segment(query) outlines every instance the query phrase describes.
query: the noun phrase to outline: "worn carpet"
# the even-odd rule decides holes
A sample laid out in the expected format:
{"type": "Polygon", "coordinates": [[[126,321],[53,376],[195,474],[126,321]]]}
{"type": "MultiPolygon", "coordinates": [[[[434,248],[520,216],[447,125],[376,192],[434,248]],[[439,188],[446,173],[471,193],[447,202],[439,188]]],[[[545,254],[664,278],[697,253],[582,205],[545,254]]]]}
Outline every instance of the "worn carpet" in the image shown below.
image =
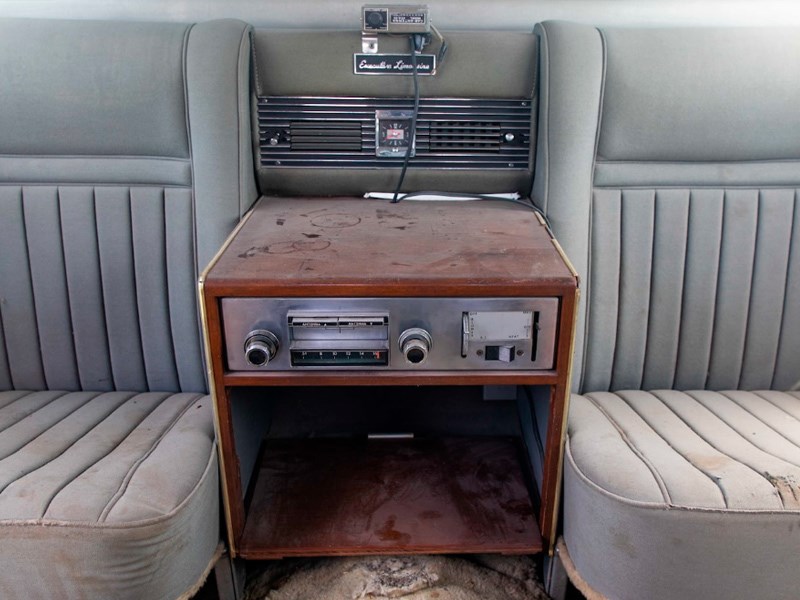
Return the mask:
{"type": "Polygon", "coordinates": [[[443,600],[544,600],[549,598],[537,578],[535,561],[528,556],[514,557],[494,555],[445,556],[412,555],[407,556],[352,557],[317,559],[295,559],[260,563],[249,573],[245,600],[357,600],[364,599],[443,600]]]}

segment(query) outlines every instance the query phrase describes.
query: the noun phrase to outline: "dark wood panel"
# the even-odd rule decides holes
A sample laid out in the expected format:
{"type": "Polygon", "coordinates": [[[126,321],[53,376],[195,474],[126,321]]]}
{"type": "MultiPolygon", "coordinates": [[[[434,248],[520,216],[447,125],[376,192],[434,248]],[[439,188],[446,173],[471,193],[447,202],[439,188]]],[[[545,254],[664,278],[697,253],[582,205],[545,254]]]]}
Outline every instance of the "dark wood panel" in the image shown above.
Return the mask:
{"type": "Polygon", "coordinates": [[[520,296],[543,295],[575,285],[575,279],[554,248],[552,239],[535,212],[506,202],[423,202],[407,201],[395,204],[384,201],[347,198],[263,198],[210,272],[206,283],[219,295],[307,296],[520,296]]]}
{"type": "Polygon", "coordinates": [[[238,552],[245,558],[261,559],[297,556],[423,553],[451,553],[496,552],[525,554],[539,552],[543,545],[524,479],[516,441],[505,438],[448,438],[442,439],[390,440],[343,439],[276,440],[267,442],[238,552]]]}

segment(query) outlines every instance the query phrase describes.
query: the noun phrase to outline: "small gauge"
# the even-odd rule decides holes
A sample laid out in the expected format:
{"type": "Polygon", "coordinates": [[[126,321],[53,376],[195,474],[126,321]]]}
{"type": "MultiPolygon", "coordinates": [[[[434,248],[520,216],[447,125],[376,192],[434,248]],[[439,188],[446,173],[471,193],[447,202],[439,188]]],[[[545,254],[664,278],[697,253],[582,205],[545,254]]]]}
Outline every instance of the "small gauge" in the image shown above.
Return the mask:
{"type": "Polygon", "coordinates": [[[405,157],[407,152],[412,158],[414,155],[414,136],[411,128],[413,115],[411,111],[376,111],[376,155],[380,157],[405,157]]]}

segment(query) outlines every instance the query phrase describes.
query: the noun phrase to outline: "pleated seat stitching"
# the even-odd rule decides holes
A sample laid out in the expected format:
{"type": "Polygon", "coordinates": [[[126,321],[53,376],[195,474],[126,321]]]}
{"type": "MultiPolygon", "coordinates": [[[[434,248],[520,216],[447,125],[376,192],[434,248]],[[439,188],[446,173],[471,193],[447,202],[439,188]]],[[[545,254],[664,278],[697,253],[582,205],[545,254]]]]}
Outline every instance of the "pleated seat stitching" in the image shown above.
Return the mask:
{"type": "MultiPolygon", "coordinates": [[[[777,404],[769,398],[763,395],[763,393],[759,391],[754,391],[750,392],[757,396],[761,398],[779,410],[783,413],[797,420],[800,425],[800,420],[796,416],[789,412],[784,409],[784,408],[777,404]]],[[[795,394],[785,393],[799,400],[800,399],[793,395],[795,394]]]]}
{"type": "MultiPolygon", "coordinates": [[[[89,470],[107,457],[120,447],[141,424],[146,419],[172,395],[167,393],[151,411],[146,414],[139,420],[133,424],[123,438],[103,455],[86,467],[69,481],[64,482],[52,495],[48,501],[41,515],[44,518],[57,496],[89,470]]],[[[142,394],[136,394],[120,406],[103,420],[96,425],[87,435],[106,420],[136,398],[142,394]]],[[[126,421],[126,425],[131,425],[130,421],[126,421]]]]}
{"type": "MultiPolygon", "coordinates": [[[[729,502],[724,490],[713,476],[705,472],[692,462],[682,453],[670,443],[670,441],[661,434],[655,428],[641,412],[637,410],[633,403],[619,393],[615,394],[628,405],[631,409],[653,432],[657,436],[674,452],[683,459],[688,467],[694,469],[707,478],[718,488],[724,504],[727,509],[729,506],[729,502]]],[[[644,392],[651,396],[658,398],[657,394],[650,392],[644,392]]]]}
{"type": "MultiPolygon", "coordinates": [[[[19,420],[12,422],[5,426],[0,426],[0,434],[7,429],[18,423],[23,419],[27,418],[50,405],[53,402],[73,392],[65,391],[56,396],[46,403],[35,410],[27,414],[19,420]]],[[[46,390],[40,391],[33,391],[25,393],[21,396],[3,407],[3,410],[10,406],[31,396],[37,393],[39,393],[46,390]]]]}
{"type": "MultiPolygon", "coordinates": [[[[674,412],[677,417],[683,421],[698,437],[704,441],[718,453],[728,459],[741,465],[755,473],[767,482],[773,489],[775,489],[771,481],[764,474],[754,467],[742,461],[731,456],[717,447],[704,437],[693,427],[665,402],[665,406],[674,412]]],[[[702,406],[702,403],[690,392],[682,392],[687,396],[702,406]]],[[[778,494],[776,489],[776,493],[784,509],[786,508],[783,498],[778,494]]],[[[707,411],[712,415],[716,416],[712,411],[707,411]]],[[[720,418],[719,421],[725,423],[720,418]]]]}
{"type": "MultiPolygon", "coordinates": [[[[90,397],[87,401],[72,410],[50,426],[42,431],[32,438],[25,441],[9,454],[0,458],[0,462],[8,458],[20,450],[28,444],[34,441],[46,433],[59,424],[65,419],[76,413],[96,398],[105,392],[97,392],[95,396],[90,397]]],[[[61,398],[73,392],[64,392],[64,394],[55,399],[61,398]]],[[[39,410],[37,410],[23,418],[28,418],[39,410]]],[[[2,493],[3,489],[0,489],[0,493],[2,493]]],[[[22,420],[16,422],[22,422],[22,420]]]]}
{"type": "Polygon", "coordinates": [[[97,521],[99,523],[105,522],[108,516],[118,502],[124,495],[130,482],[141,464],[152,454],[162,440],[171,432],[174,427],[180,420],[199,399],[203,398],[203,394],[194,394],[184,408],[172,421],[160,436],[156,439],[148,450],[136,461],[131,466],[123,480],[119,488],[106,505],[97,521]]]}
{"type": "MultiPolygon", "coordinates": [[[[772,432],[796,448],[800,449],[800,446],[790,439],[786,437],[754,413],[743,406],[733,398],[729,396],[727,392],[718,392],[723,396],[740,408],[749,415],[753,417],[756,421],[762,424],[772,432]]],[[[796,467],[800,468],[800,464],[793,463],[783,458],[776,456],[769,451],[759,446],[752,440],[746,437],[735,429],[721,417],[715,413],[713,413],[745,440],[762,452],[796,467]]]]}
{"type": "Polygon", "coordinates": [[[612,416],[590,395],[583,396],[588,399],[605,417],[608,421],[618,432],[621,438],[626,444],[637,458],[639,458],[651,473],[661,492],[664,502],[671,505],[672,500],[666,485],[655,466],[646,458],[627,435],[624,430],[612,416]]]}

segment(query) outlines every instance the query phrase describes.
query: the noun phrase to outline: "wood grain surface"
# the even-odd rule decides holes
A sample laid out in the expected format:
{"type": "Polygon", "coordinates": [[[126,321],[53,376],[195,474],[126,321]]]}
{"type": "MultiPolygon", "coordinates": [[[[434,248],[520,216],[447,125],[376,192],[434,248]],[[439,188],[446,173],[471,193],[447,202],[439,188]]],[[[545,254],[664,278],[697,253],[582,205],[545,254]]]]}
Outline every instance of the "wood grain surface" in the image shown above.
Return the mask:
{"type": "Polygon", "coordinates": [[[493,552],[524,554],[539,552],[543,547],[534,512],[523,478],[516,441],[508,438],[470,437],[402,440],[337,439],[277,440],[267,441],[239,550],[243,558],[264,559],[292,556],[493,552]]]}
{"type": "Polygon", "coordinates": [[[216,295],[323,296],[511,296],[544,295],[575,284],[575,278],[554,250],[552,238],[533,211],[503,201],[437,202],[404,201],[393,205],[389,201],[346,198],[276,198],[262,197],[247,222],[208,274],[207,283],[216,295]]]}

